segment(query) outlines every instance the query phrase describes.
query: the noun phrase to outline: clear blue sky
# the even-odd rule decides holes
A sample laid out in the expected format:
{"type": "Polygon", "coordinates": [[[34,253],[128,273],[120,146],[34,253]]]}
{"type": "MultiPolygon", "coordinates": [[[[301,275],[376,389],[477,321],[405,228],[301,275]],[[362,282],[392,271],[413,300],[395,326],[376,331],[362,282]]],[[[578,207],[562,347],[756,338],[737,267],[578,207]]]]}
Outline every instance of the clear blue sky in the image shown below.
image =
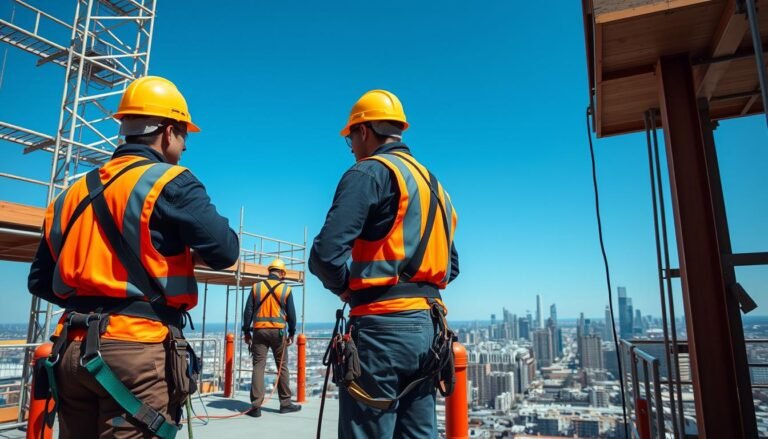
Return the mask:
{"type": "MultiPolygon", "coordinates": [[[[240,2],[237,8],[214,7],[205,2],[159,1],[150,73],[171,78],[187,97],[194,120],[204,131],[190,137],[183,162],[203,181],[218,208],[237,228],[240,205],[245,206],[246,230],[300,242],[306,225],[311,240],[321,227],[339,177],[354,161],[339,133],[353,102],[368,89],[384,88],[395,92],[403,101],[411,127],[404,138],[418,158],[432,169],[449,191],[460,215],[456,243],[461,259],[461,276],[444,294],[454,320],[485,319],[505,307],[519,314],[535,309],[535,294],[542,293],[545,310],[555,301],[560,317],[602,316],[607,300],[595,223],[589,154],[585,134],[584,112],[588,97],[581,11],[579,2],[565,2],[544,12],[536,2],[442,2],[440,7],[405,1],[371,4],[355,2],[240,2]]],[[[659,315],[655,252],[644,135],[629,135],[595,142],[606,242],[614,285],[624,285],[642,312],[659,315]]],[[[768,251],[768,147],[768,132],[761,116],[723,122],[716,134],[735,251],[768,251]]],[[[54,65],[35,67],[35,58],[10,49],[0,96],[0,119],[53,134],[56,126],[64,71],[54,65]]],[[[4,287],[0,323],[25,321],[29,298],[26,288],[27,264],[0,263],[4,287]]],[[[6,144],[0,172],[15,171],[46,180],[51,158],[44,154],[23,156],[17,146],[6,144]]],[[[337,302],[311,275],[307,287],[307,322],[331,321],[337,302]]],[[[0,180],[1,199],[43,205],[44,191],[4,180],[0,180]]],[[[766,306],[768,268],[739,270],[740,279],[760,305],[766,306]]],[[[221,289],[211,288],[209,321],[223,321],[223,295],[221,289]]],[[[4,1],[0,15],[10,17],[8,4],[4,1]]],[[[72,12],[62,9],[59,15],[69,21],[72,12]]]]}

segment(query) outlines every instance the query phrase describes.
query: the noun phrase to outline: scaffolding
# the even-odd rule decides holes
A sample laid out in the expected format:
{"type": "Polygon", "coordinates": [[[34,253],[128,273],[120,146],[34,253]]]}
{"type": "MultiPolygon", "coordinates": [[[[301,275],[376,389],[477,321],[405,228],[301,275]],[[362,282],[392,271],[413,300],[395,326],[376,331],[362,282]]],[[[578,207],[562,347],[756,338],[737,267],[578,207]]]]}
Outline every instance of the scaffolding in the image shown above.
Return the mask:
{"type": "MultiPolygon", "coordinates": [[[[69,22],[23,0],[8,0],[12,7],[10,19],[0,18],[0,41],[37,58],[36,66],[51,64],[64,68],[64,82],[59,107],[60,111],[56,130],[51,134],[23,127],[12,121],[0,121],[0,142],[22,147],[22,154],[51,154],[50,171],[48,180],[16,172],[1,172],[0,177],[46,188],[46,206],[63,190],[86,173],[108,161],[119,144],[118,123],[112,116],[127,85],[135,79],[148,74],[156,10],[156,0],[75,0],[74,17],[69,22]]],[[[286,261],[287,271],[286,282],[302,294],[302,332],[304,317],[304,277],[306,254],[306,229],[302,245],[244,231],[242,209],[239,233],[242,257],[231,268],[215,271],[203,266],[195,267],[197,282],[205,285],[203,295],[203,338],[201,344],[205,341],[208,284],[227,286],[227,304],[234,293],[234,328],[242,309],[245,289],[253,283],[266,278],[269,272],[264,264],[276,256],[286,261]]],[[[23,262],[31,262],[41,238],[45,208],[0,201],[0,260],[23,262]]],[[[32,297],[19,399],[17,421],[22,422],[26,415],[31,370],[29,366],[33,347],[49,338],[54,311],[52,305],[36,297],[32,297]]],[[[230,313],[228,305],[225,318],[229,323],[230,313]]],[[[3,60],[1,75],[5,77],[5,64],[3,60]]]]}

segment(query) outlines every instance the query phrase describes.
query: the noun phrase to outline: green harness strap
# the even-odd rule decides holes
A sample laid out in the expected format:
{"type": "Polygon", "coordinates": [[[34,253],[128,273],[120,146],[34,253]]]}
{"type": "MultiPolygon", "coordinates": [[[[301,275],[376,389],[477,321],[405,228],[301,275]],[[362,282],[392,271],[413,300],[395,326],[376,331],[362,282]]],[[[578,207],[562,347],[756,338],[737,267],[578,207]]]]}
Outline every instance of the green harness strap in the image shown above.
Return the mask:
{"type": "Polygon", "coordinates": [[[96,355],[83,365],[94,377],[116,402],[133,417],[145,424],[154,434],[163,439],[174,439],[178,431],[178,427],[168,423],[163,415],[149,406],[143,403],[131,393],[131,392],[115,375],[100,355],[96,355]]]}

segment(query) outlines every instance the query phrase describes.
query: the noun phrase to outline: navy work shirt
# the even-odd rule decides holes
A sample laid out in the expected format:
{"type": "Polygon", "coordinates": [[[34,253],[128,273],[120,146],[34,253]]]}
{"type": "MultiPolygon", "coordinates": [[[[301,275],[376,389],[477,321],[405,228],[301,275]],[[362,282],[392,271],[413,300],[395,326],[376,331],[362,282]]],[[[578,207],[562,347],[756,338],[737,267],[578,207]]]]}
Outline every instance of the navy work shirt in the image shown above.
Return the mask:
{"type": "MultiPolygon", "coordinates": [[[[398,208],[400,195],[399,186],[387,167],[374,160],[364,160],[358,162],[344,174],[338,186],[324,225],[320,232],[314,240],[309,259],[309,270],[320,279],[325,288],[338,295],[342,294],[349,286],[350,271],[347,262],[350,257],[354,241],[359,238],[370,241],[382,240],[393,226],[398,208]]],[[[385,144],[378,148],[373,155],[397,152],[412,154],[404,143],[394,142],[385,144]]],[[[459,274],[459,262],[456,247],[451,247],[451,271],[449,282],[453,281],[459,274]]]]}
{"type": "MultiPolygon", "coordinates": [[[[172,256],[180,254],[188,247],[194,250],[211,269],[218,270],[232,266],[239,258],[239,244],[237,235],[229,226],[228,220],[217,212],[201,182],[188,170],[183,172],[166,184],[156,202],[149,225],[153,245],[163,256],[172,256]]],[[[53,294],[52,285],[55,262],[44,237],[32,263],[28,280],[28,290],[34,295],[59,305],[64,305],[64,301],[53,294]]],[[[136,144],[123,144],[117,148],[112,159],[128,155],[137,156],[157,162],[165,162],[163,155],[146,145],[136,144]]]]}

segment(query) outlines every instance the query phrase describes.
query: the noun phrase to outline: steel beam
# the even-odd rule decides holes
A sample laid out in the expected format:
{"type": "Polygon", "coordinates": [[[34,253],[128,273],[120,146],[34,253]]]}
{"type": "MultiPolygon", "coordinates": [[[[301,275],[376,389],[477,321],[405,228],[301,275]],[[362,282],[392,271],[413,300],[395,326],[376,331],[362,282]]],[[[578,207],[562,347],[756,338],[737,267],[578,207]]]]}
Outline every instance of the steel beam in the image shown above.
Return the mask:
{"type": "Polygon", "coordinates": [[[694,387],[698,429],[702,438],[757,438],[754,409],[751,397],[743,398],[744,391],[739,386],[749,379],[747,362],[740,362],[736,350],[744,350],[744,340],[733,329],[741,324],[738,314],[734,322],[732,309],[738,310],[737,299],[727,292],[719,243],[717,222],[712,194],[702,127],[699,117],[692,67],[687,54],[660,58],[657,67],[659,98],[664,129],[671,192],[672,196],[683,296],[690,349],[691,369],[694,387]]]}

